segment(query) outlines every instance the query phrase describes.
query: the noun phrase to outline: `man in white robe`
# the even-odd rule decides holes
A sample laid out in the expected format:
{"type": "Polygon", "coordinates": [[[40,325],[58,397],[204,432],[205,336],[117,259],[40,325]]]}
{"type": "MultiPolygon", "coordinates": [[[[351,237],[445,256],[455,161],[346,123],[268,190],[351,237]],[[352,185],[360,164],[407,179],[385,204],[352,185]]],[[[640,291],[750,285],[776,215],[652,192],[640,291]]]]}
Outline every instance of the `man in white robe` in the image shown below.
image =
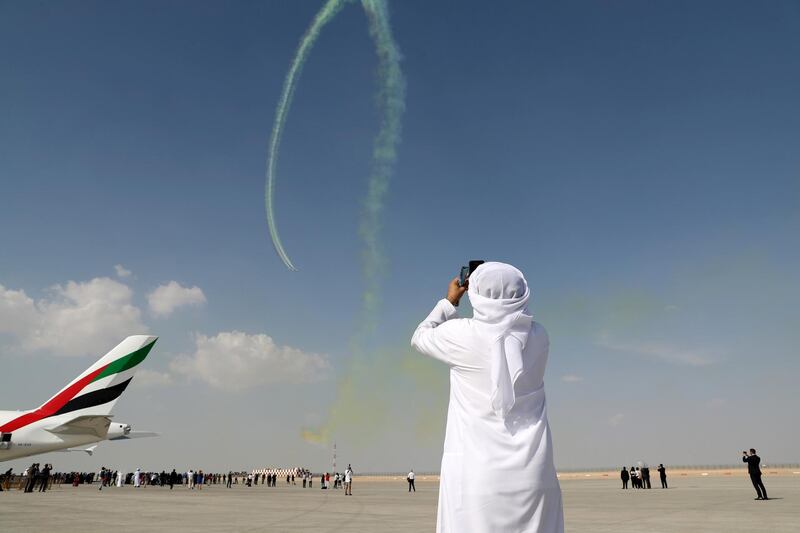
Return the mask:
{"type": "Polygon", "coordinates": [[[117,487],[122,487],[123,485],[124,475],[122,471],[117,471],[117,475],[116,484],[117,487]]]}
{"type": "Polygon", "coordinates": [[[352,495],[352,488],[353,470],[349,464],[346,470],[345,469],[344,479],[345,491],[345,495],[352,495]]]}
{"type": "Polygon", "coordinates": [[[140,477],[141,473],[139,468],[137,468],[134,474],[134,478],[133,479],[135,488],[139,488],[141,483],[140,477]]]}
{"type": "Polygon", "coordinates": [[[552,442],[547,418],[543,379],[550,342],[544,328],[533,320],[527,309],[530,293],[522,272],[511,266],[500,263],[484,263],[473,272],[468,281],[468,292],[475,316],[470,319],[457,319],[456,305],[467,290],[456,277],[450,284],[447,298],[439,301],[431,313],[417,328],[411,343],[419,351],[450,365],[450,395],[440,481],[437,532],[468,533],[564,533],[561,493],[553,461],[552,442]]]}

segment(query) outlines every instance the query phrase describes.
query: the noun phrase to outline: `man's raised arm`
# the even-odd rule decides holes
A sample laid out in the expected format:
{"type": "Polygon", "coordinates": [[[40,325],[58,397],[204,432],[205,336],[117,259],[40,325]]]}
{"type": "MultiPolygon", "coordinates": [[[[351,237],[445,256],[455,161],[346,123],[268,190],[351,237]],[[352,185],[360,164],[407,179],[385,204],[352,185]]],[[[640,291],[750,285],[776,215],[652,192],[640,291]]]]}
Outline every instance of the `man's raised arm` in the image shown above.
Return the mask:
{"type": "Polygon", "coordinates": [[[438,326],[459,315],[455,306],[466,291],[466,287],[459,286],[458,278],[454,278],[449,285],[447,297],[439,301],[430,313],[417,327],[412,337],[411,344],[415,349],[422,353],[441,360],[450,364],[450,360],[453,353],[453,347],[442,331],[437,331],[438,326]]]}

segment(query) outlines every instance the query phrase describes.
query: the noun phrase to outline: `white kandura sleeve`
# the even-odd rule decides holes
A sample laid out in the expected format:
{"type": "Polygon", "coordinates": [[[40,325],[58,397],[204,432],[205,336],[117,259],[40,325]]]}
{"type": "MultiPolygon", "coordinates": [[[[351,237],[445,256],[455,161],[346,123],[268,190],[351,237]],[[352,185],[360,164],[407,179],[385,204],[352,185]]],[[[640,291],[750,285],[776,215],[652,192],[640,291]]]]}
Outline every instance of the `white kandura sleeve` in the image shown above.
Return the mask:
{"type": "Polygon", "coordinates": [[[453,304],[446,299],[441,299],[427,317],[417,327],[412,337],[411,344],[415,349],[424,354],[435,358],[452,365],[452,359],[455,354],[455,347],[443,332],[438,330],[438,326],[449,320],[458,316],[457,310],[453,304]]]}

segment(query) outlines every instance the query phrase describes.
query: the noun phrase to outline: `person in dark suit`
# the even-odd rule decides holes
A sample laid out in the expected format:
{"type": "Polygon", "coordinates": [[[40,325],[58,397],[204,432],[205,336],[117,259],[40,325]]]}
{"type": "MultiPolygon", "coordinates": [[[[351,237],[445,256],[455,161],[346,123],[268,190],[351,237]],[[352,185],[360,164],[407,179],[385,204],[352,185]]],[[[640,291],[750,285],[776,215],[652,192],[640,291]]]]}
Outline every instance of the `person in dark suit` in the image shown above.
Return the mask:
{"type": "Polygon", "coordinates": [[[624,467],[623,467],[620,473],[623,486],[622,487],[623,489],[627,489],[628,483],[630,476],[626,468],[624,467]]]}
{"type": "Polygon", "coordinates": [[[52,464],[46,464],[43,468],[40,473],[40,481],[39,492],[44,492],[47,490],[50,479],[50,473],[52,469],[52,464]]]}
{"type": "Polygon", "coordinates": [[[664,489],[668,488],[667,483],[667,479],[666,472],[665,468],[663,464],[659,464],[659,466],[657,470],[659,472],[661,483],[662,489],[664,489]]]}
{"type": "Polygon", "coordinates": [[[756,500],[768,500],[767,493],[765,488],[761,479],[762,473],[760,469],[760,458],[756,453],[755,449],[751,448],[749,454],[744,450],[742,461],[748,464],[748,472],[752,483],[757,493],[757,497],[756,500]]]}
{"type": "Polygon", "coordinates": [[[642,488],[651,489],[650,474],[649,467],[645,464],[641,469],[642,484],[642,488]]]}

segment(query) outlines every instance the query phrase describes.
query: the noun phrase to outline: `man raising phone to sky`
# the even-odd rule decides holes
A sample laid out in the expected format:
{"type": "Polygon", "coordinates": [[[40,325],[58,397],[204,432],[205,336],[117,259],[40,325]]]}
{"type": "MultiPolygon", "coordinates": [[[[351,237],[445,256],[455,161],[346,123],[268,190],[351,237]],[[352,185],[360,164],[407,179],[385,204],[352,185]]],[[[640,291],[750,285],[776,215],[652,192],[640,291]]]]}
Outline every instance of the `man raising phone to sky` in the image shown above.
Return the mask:
{"type": "Polygon", "coordinates": [[[749,452],[743,450],[743,462],[748,463],[748,472],[752,483],[757,493],[757,497],[756,500],[768,500],[767,493],[765,488],[761,479],[762,473],[760,469],[760,458],[756,453],[755,449],[751,448],[749,452]]]}
{"type": "Polygon", "coordinates": [[[463,284],[457,276],[449,285],[446,299],[440,300],[414,333],[411,343],[420,352],[440,360],[450,367],[450,396],[440,481],[437,531],[462,533],[499,531],[535,533],[564,533],[561,493],[554,466],[552,444],[546,410],[543,378],[548,356],[549,342],[546,330],[527,312],[531,294],[523,274],[511,265],[489,261],[476,267],[463,284]],[[471,319],[457,319],[456,305],[467,291],[475,314],[471,319]]]}

